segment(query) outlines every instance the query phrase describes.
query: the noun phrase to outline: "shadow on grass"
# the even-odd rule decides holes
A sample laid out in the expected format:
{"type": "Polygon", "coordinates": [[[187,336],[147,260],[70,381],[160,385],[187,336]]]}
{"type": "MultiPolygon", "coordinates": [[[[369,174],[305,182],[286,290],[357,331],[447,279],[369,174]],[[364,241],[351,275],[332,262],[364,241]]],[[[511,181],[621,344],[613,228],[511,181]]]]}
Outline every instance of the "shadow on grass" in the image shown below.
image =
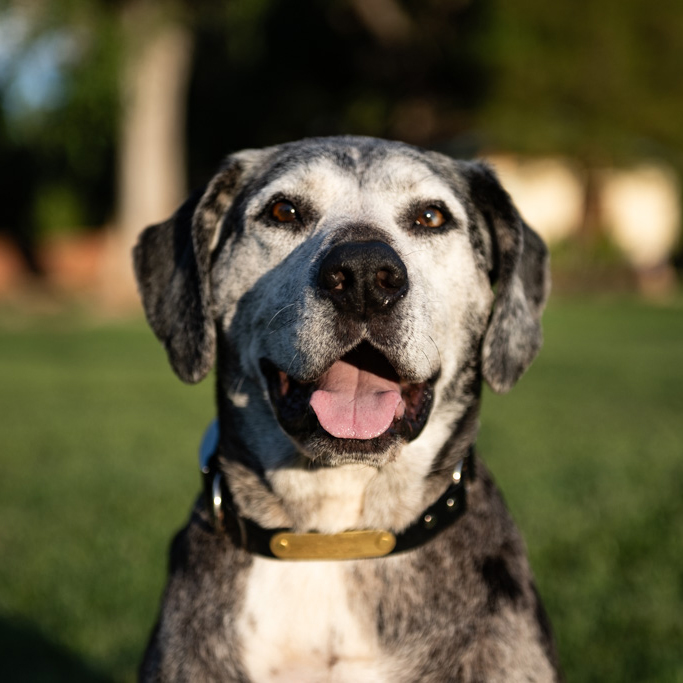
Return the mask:
{"type": "Polygon", "coordinates": [[[74,683],[111,683],[112,680],[89,666],[63,647],[51,641],[35,627],[27,622],[0,615],[0,658],[3,681],[39,683],[67,682],[74,683]]]}

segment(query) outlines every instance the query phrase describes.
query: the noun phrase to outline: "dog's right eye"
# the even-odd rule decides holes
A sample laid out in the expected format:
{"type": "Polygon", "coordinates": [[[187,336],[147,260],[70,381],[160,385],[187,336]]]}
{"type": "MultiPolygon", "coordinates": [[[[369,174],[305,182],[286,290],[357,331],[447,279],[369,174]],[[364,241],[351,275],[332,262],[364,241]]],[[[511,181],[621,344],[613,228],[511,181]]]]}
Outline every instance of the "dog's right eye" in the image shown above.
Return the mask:
{"type": "Polygon", "coordinates": [[[279,200],[271,208],[270,213],[272,218],[281,223],[291,223],[299,220],[299,216],[295,206],[290,202],[286,200],[279,200]]]}

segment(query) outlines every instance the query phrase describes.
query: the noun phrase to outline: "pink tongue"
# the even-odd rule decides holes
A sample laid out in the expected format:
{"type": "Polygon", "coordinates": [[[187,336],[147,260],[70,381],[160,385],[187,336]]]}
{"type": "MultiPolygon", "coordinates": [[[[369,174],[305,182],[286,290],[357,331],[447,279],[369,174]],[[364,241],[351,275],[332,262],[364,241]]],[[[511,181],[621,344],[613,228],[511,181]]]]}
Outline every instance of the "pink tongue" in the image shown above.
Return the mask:
{"type": "Polygon", "coordinates": [[[385,432],[391,425],[395,417],[400,419],[403,415],[405,407],[402,400],[398,382],[379,376],[341,360],[336,362],[322,378],[319,388],[312,393],[310,404],[324,430],[336,438],[357,439],[371,439],[385,432]]]}

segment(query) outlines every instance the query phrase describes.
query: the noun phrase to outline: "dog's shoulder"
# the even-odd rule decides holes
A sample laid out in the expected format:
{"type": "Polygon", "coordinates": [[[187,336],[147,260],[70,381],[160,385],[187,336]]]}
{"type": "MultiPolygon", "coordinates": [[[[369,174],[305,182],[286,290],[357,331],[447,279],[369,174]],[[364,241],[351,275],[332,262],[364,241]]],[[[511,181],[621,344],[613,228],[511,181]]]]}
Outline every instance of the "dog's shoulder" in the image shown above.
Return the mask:
{"type": "Polygon", "coordinates": [[[509,680],[510,671],[534,671],[538,680],[556,680],[558,662],[549,622],[538,596],[527,558],[525,544],[494,481],[483,465],[478,464],[476,480],[468,484],[467,513],[432,541],[410,552],[376,563],[359,565],[351,577],[359,605],[373,612],[381,642],[398,654],[408,653],[415,681],[442,681],[443,671],[458,671],[453,680],[509,680]],[[400,586],[398,591],[387,587],[400,586]]]}
{"type": "Polygon", "coordinates": [[[239,610],[248,568],[252,562],[252,556],[235,547],[229,535],[216,532],[199,500],[191,512],[189,521],[175,536],[170,546],[169,578],[162,601],[160,614],[140,669],[140,680],[216,680],[249,681],[240,666],[238,653],[226,643],[236,643],[236,636],[231,620],[225,618],[239,610]]]}

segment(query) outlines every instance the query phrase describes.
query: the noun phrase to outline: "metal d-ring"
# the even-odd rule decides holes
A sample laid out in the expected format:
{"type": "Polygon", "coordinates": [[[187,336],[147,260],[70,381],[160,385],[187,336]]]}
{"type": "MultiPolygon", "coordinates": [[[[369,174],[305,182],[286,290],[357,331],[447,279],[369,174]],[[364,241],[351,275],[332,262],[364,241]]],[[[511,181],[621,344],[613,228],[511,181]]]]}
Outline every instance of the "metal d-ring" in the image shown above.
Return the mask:
{"type": "Polygon", "coordinates": [[[463,466],[464,464],[464,458],[458,461],[452,474],[452,478],[455,484],[461,484],[463,466]]]}
{"type": "Polygon", "coordinates": [[[213,515],[215,524],[218,529],[223,530],[223,525],[224,515],[222,505],[222,494],[220,484],[221,474],[217,473],[213,478],[212,487],[212,495],[213,515]]]}

